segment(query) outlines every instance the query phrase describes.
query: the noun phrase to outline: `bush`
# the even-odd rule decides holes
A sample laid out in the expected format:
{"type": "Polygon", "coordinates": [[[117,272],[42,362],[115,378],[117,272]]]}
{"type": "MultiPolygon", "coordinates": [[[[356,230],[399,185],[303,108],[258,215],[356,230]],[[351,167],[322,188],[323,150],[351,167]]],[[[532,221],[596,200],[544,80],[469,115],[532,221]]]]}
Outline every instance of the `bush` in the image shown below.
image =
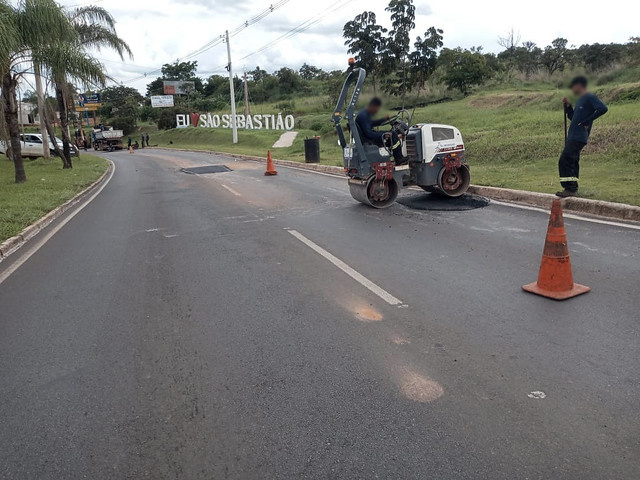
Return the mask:
{"type": "Polygon", "coordinates": [[[289,114],[294,113],[295,107],[295,103],[294,99],[289,101],[282,101],[276,104],[275,105],[276,109],[280,110],[283,114],[289,114]]]}

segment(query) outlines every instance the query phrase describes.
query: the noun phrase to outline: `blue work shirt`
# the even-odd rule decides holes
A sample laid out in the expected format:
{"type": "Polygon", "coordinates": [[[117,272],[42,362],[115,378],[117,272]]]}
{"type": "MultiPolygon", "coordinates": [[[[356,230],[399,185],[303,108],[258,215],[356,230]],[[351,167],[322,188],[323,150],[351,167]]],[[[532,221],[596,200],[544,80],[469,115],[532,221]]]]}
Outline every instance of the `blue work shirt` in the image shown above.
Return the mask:
{"type": "Polygon", "coordinates": [[[381,143],[384,133],[385,132],[378,132],[373,130],[373,128],[380,125],[385,122],[386,119],[373,120],[370,113],[365,108],[357,114],[355,121],[359,128],[363,141],[367,140],[375,144],[381,143]]]}
{"type": "Polygon", "coordinates": [[[576,103],[575,109],[571,106],[567,107],[567,115],[571,122],[568,133],[568,140],[587,144],[594,120],[605,114],[609,109],[595,94],[587,93],[578,99],[576,103]]]}

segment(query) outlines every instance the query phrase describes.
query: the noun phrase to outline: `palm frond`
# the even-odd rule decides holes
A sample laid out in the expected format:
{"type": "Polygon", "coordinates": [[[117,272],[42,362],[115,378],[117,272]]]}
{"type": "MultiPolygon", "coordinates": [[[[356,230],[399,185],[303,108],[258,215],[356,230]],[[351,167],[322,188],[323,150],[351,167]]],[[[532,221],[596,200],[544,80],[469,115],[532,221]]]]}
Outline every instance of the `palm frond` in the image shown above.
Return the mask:
{"type": "Polygon", "coordinates": [[[0,0],[0,74],[4,74],[10,67],[10,57],[13,52],[20,48],[21,41],[21,37],[17,22],[16,10],[5,0],[0,0]]]}
{"type": "Polygon", "coordinates": [[[78,36],[73,26],[69,21],[63,8],[53,0],[21,0],[19,8],[18,25],[22,35],[24,43],[32,49],[36,50],[50,44],[52,40],[62,42],[76,43],[78,40],[78,36]]]}
{"type": "Polygon", "coordinates": [[[70,44],[59,44],[50,46],[48,49],[42,51],[47,64],[51,70],[53,79],[57,84],[65,83],[71,79],[90,87],[98,86],[102,86],[106,83],[107,77],[104,72],[104,66],[96,59],[87,55],[78,45],[70,44]]]}
{"type": "Polygon", "coordinates": [[[93,5],[88,5],[86,6],[82,6],[68,11],[69,19],[73,25],[101,25],[115,34],[115,20],[111,14],[105,9],[101,7],[93,5]]]}
{"type": "Polygon", "coordinates": [[[80,39],[81,45],[88,48],[93,48],[99,51],[103,49],[111,49],[117,52],[123,61],[126,54],[131,60],[134,57],[131,50],[127,43],[123,40],[114,32],[106,28],[99,25],[86,25],[82,24],[76,26],[76,31],[80,39]]]}

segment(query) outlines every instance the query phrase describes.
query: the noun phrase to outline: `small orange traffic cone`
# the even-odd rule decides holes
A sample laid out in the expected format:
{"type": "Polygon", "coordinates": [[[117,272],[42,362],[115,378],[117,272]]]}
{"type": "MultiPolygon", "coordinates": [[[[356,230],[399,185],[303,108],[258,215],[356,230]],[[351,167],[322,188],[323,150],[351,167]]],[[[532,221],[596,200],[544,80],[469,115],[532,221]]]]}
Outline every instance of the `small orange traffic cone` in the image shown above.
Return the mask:
{"type": "Polygon", "coordinates": [[[553,203],[538,279],[538,281],[521,287],[526,291],[556,300],[564,300],[590,291],[590,287],[574,283],[567,241],[567,237],[563,220],[561,200],[557,199],[553,203]]]}
{"type": "Polygon", "coordinates": [[[267,165],[266,170],[264,175],[266,176],[270,176],[277,175],[278,172],[276,171],[270,151],[268,151],[267,158],[267,165]]]}

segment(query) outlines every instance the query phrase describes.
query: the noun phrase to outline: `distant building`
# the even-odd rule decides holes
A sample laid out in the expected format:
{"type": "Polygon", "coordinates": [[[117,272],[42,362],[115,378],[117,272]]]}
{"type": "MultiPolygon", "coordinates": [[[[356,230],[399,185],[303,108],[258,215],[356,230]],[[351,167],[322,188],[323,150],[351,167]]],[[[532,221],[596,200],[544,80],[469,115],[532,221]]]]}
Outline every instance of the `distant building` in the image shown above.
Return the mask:
{"type": "Polygon", "coordinates": [[[18,113],[19,123],[26,125],[39,125],[39,118],[34,112],[37,106],[33,104],[25,102],[21,102],[20,107],[18,113]]]}

